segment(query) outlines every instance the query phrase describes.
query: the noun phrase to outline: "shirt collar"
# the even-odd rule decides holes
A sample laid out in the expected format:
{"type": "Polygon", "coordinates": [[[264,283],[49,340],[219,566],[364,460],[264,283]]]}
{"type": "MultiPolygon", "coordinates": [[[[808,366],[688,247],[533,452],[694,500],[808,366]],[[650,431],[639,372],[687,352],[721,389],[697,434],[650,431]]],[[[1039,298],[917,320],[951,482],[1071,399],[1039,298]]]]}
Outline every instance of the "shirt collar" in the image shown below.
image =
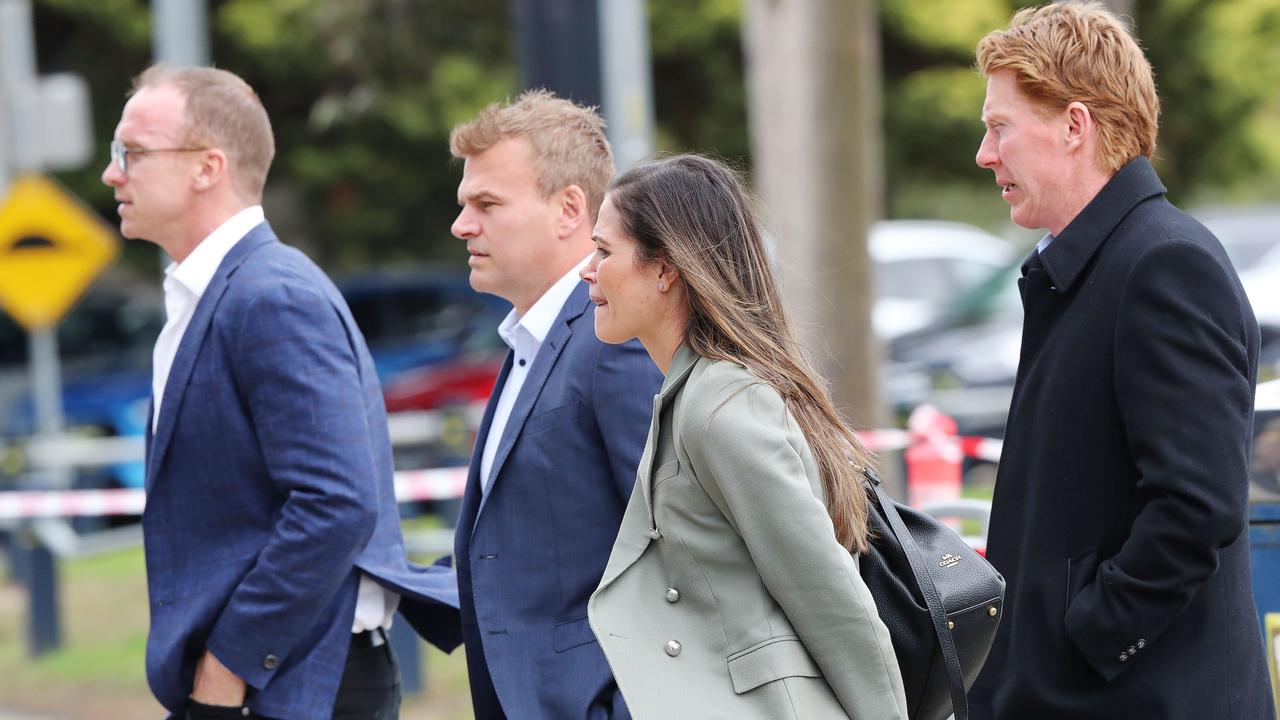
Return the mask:
{"type": "Polygon", "coordinates": [[[514,346],[512,338],[518,327],[525,330],[539,346],[544,341],[564,305],[580,281],[579,272],[590,258],[589,254],[563,276],[545,292],[523,316],[518,315],[516,310],[512,309],[499,327],[499,332],[508,345],[514,346]]]}
{"type": "Polygon", "coordinates": [[[1163,195],[1166,190],[1149,161],[1144,157],[1137,157],[1124,164],[1101,190],[1052,242],[1051,247],[1046,247],[1040,258],[1055,290],[1060,293],[1067,292],[1096,252],[1126,216],[1139,204],[1153,197],[1163,195]]]}
{"type": "Polygon", "coordinates": [[[181,263],[171,263],[165,270],[166,274],[186,288],[197,298],[201,297],[212,280],[223,260],[241,238],[265,219],[264,211],[261,205],[253,205],[238,212],[228,219],[197,245],[181,263]]]}

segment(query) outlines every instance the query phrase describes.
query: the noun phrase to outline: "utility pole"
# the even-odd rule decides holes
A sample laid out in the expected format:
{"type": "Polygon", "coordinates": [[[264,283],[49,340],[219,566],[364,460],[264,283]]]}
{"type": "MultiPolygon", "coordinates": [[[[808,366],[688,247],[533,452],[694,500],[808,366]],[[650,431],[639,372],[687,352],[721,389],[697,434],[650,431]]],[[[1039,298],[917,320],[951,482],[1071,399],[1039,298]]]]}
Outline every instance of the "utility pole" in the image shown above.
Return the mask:
{"type": "Polygon", "coordinates": [[[599,36],[600,32],[600,14],[598,0],[512,0],[523,88],[545,88],[583,105],[598,106],[602,103],[599,36]]]}
{"type": "Polygon", "coordinates": [[[204,66],[210,64],[207,0],[151,0],[154,61],[163,62],[178,67],[204,66]]]}
{"type": "Polygon", "coordinates": [[[602,111],[607,123],[607,132],[613,151],[617,169],[620,173],[652,155],[654,117],[651,66],[648,26],[645,10],[645,0],[605,0],[600,3],[600,26],[603,104],[602,111]]]}
{"type": "Polygon", "coordinates": [[[513,0],[511,8],[516,26],[523,88],[543,88],[583,105],[599,106],[606,121],[606,129],[620,173],[653,153],[653,110],[650,50],[645,0],[513,0]]]}
{"type": "Polygon", "coordinates": [[[886,417],[879,389],[880,350],[870,322],[875,288],[866,240],[872,223],[881,217],[884,191],[878,22],[874,0],[747,0],[744,32],[755,187],[768,210],[767,221],[777,233],[777,252],[785,297],[803,340],[830,382],[835,403],[857,427],[881,427],[886,417]]]}
{"type": "MultiPolygon", "coordinates": [[[[8,132],[0,141],[8,167],[0,167],[0,197],[7,193],[9,182],[15,174],[39,170],[41,166],[39,79],[36,73],[33,14],[30,0],[0,0],[0,96],[5,97],[3,126],[8,132]]],[[[28,331],[31,376],[37,433],[48,436],[62,434],[61,379],[56,326],[28,331]]],[[[69,476],[64,473],[44,478],[47,484],[67,484],[69,476]]]]}

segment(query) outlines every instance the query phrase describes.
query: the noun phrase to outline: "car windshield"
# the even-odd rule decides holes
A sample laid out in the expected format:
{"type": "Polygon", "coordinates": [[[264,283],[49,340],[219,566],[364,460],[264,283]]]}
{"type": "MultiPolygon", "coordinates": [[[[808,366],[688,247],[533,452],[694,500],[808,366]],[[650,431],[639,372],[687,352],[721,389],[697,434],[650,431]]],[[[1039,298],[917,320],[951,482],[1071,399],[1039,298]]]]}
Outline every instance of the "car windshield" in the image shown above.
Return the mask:
{"type": "Polygon", "coordinates": [[[1276,230],[1280,222],[1280,214],[1243,214],[1245,215],[1206,217],[1203,221],[1206,226],[1221,242],[1232,264],[1238,272],[1257,265],[1264,257],[1280,243],[1280,231],[1276,230]]]}
{"type": "Polygon", "coordinates": [[[994,317],[1020,315],[1022,311],[1021,297],[1017,287],[1017,281],[1021,273],[1021,265],[1024,259],[1020,258],[991,274],[986,280],[969,292],[963,295],[950,305],[946,314],[947,318],[960,322],[975,322],[994,317]]]}

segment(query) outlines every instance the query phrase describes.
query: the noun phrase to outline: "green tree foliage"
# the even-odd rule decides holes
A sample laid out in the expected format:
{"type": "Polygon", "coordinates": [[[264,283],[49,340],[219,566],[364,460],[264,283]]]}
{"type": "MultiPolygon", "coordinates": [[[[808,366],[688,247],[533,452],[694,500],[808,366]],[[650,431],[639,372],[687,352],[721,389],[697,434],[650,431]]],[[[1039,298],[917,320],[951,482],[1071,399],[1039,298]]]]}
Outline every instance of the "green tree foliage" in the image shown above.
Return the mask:
{"type": "MultiPolygon", "coordinates": [[[[1220,197],[1257,195],[1258,181],[1274,193],[1280,183],[1280,12],[1280,0],[1137,0],[1133,6],[1137,34],[1153,65],[1163,108],[1157,164],[1174,198],[1209,195],[1220,197]]],[[[984,81],[972,71],[974,46],[990,30],[1005,27],[1015,9],[1037,3],[1002,0],[882,0],[885,58],[886,127],[891,210],[899,214],[939,213],[958,186],[986,187],[991,177],[972,163],[982,131],[978,119],[984,91],[984,81]]]]}
{"type": "Polygon", "coordinates": [[[698,150],[717,154],[728,160],[745,165],[749,156],[741,30],[742,0],[648,0],[655,112],[658,132],[657,144],[660,151],[698,150]]]}
{"type": "MultiPolygon", "coordinates": [[[[297,231],[289,240],[301,244],[328,267],[343,268],[402,262],[462,258],[462,246],[449,236],[449,225],[456,212],[456,188],[460,167],[450,158],[447,139],[450,128],[488,103],[517,91],[507,0],[271,0],[214,0],[210,1],[213,62],[245,77],[259,92],[272,118],[278,147],[267,200],[278,223],[297,231]]],[[[91,83],[101,158],[94,168],[62,178],[110,218],[111,192],[97,181],[109,138],[120,113],[130,78],[148,65],[151,45],[149,3],[144,0],[37,0],[41,72],[67,68],[86,75],[91,83]]]]}
{"type": "MultiPolygon", "coordinates": [[[[267,199],[277,225],[330,268],[429,260],[461,261],[461,245],[449,237],[460,167],[448,154],[447,132],[485,104],[518,91],[510,0],[209,0],[214,62],[244,76],[258,89],[275,123],[278,152],[267,199]]],[[[1280,0],[1135,0],[1138,34],[1152,61],[1164,106],[1158,163],[1175,196],[1257,194],[1280,191],[1280,0]]],[[[1005,26],[1015,8],[1028,3],[1012,0],[881,0],[889,214],[961,217],[982,222],[1008,217],[985,172],[974,165],[984,84],[973,68],[973,48],[986,31],[1005,26]]],[[[740,0],[648,0],[659,151],[712,151],[749,167],[740,0]]],[[[150,62],[150,0],[35,0],[40,71],[77,71],[90,81],[100,155],[92,167],[60,178],[111,218],[111,192],[97,181],[130,79],[150,62]]],[[[154,268],[153,253],[133,242],[127,250],[143,268],[154,268]]]]}
{"type": "Polygon", "coordinates": [[[1139,35],[1153,65],[1162,102],[1160,145],[1157,156],[1163,179],[1175,193],[1217,196],[1233,194],[1254,195],[1249,186],[1260,183],[1275,193],[1280,175],[1276,140],[1280,135],[1280,0],[1218,0],[1212,3],[1195,0],[1140,0],[1135,3],[1139,35]]]}

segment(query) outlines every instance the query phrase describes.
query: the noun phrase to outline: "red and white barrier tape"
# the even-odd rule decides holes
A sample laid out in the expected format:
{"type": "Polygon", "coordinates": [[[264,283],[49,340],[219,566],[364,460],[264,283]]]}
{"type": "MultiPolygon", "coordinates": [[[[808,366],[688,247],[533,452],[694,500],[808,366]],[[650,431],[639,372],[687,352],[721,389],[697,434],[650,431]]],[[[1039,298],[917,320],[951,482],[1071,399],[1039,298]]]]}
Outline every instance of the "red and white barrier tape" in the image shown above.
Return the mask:
{"type": "MultiPolygon", "coordinates": [[[[86,516],[140,515],[145,505],[145,492],[140,489],[107,489],[103,490],[39,491],[18,491],[0,492],[0,520],[86,516]]],[[[399,502],[454,499],[462,496],[467,477],[467,470],[464,466],[424,470],[396,472],[395,477],[396,497],[399,502]]]]}
{"type": "MultiPolygon", "coordinates": [[[[961,452],[966,456],[990,462],[999,462],[1003,444],[1000,439],[976,436],[953,436],[939,435],[928,440],[943,443],[958,443],[961,452]]],[[[858,437],[869,451],[878,453],[905,449],[913,444],[913,434],[905,430],[893,429],[885,430],[864,430],[857,433],[858,437]]]]}
{"type": "MultiPolygon", "coordinates": [[[[86,516],[140,515],[145,505],[145,495],[142,489],[106,489],[98,490],[17,491],[0,492],[0,520],[86,516]]],[[[467,468],[462,467],[395,472],[396,497],[398,502],[456,499],[463,495],[467,477],[467,468]]],[[[938,436],[934,442],[957,443],[963,455],[992,462],[999,462],[1003,441],[991,438],[967,436],[938,436]]],[[[905,430],[863,430],[857,434],[869,450],[876,452],[900,450],[912,445],[913,435],[905,430]]]]}

